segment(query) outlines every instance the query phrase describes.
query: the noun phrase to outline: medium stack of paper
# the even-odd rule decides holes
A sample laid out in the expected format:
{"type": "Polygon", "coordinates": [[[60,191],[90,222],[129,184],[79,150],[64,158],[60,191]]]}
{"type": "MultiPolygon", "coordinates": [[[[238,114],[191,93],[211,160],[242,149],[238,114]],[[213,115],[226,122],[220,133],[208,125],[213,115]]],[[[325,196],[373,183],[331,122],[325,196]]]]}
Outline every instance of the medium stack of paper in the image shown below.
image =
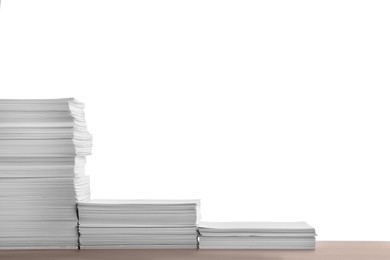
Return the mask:
{"type": "Polygon", "coordinates": [[[199,231],[200,235],[199,240],[199,248],[202,249],[315,249],[315,230],[305,222],[201,222],[199,226],[199,231]]]}
{"type": "Polygon", "coordinates": [[[127,200],[121,201],[99,200],[93,200],[89,202],[78,202],[80,241],[80,248],[135,248],[139,249],[158,248],[197,248],[197,228],[196,228],[199,203],[197,200],[127,200]]]}
{"type": "Polygon", "coordinates": [[[31,100],[0,100],[0,249],[9,248],[78,248],[78,241],[76,200],[89,200],[89,177],[84,174],[85,156],[91,154],[92,138],[87,129],[83,112],[84,105],[72,98],[67,99],[31,100]]]}

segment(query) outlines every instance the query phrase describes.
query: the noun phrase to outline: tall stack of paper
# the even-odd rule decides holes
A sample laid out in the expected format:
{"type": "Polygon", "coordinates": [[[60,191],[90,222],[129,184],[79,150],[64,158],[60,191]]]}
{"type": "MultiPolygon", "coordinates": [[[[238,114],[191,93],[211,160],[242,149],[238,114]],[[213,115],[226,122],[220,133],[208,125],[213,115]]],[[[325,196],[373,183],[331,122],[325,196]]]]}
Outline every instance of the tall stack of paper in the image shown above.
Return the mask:
{"type": "Polygon", "coordinates": [[[156,248],[197,248],[197,227],[196,229],[199,201],[189,200],[127,200],[121,201],[99,200],[93,200],[89,202],[78,202],[80,241],[80,248],[137,248],[141,249],[156,248]]]}
{"type": "Polygon", "coordinates": [[[199,226],[199,231],[200,235],[199,240],[199,248],[202,249],[315,249],[315,230],[305,222],[201,222],[199,226]]]}
{"type": "Polygon", "coordinates": [[[78,248],[78,241],[76,200],[89,200],[89,178],[84,174],[85,156],[91,154],[92,138],[87,129],[84,116],[84,105],[71,98],[67,99],[31,100],[0,100],[0,248],[61,248],[65,247],[78,248]]]}

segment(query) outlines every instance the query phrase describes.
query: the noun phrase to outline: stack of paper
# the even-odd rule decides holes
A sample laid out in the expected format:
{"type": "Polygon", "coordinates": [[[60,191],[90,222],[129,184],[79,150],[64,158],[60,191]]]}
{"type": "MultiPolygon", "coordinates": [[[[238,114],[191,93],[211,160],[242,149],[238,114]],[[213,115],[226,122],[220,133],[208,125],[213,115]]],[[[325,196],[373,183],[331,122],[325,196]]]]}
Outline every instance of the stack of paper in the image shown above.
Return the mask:
{"type": "Polygon", "coordinates": [[[201,222],[199,226],[199,231],[200,235],[199,240],[199,248],[202,249],[315,249],[315,230],[305,222],[201,222]]]}
{"type": "Polygon", "coordinates": [[[0,100],[0,248],[56,248],[61,247],[78,248],[78,242],[76,200],[89,200],[89,178],[84,174],[85,156],[91,154],[92,138],[87,129],[84,116],[84,105],[72,98],[67,99],[31,100],[0,100]]]}
{"type": "Polygon", "coordinates": [[[78,209],[79,216],[80,248],[137,248],[141,249],[156,248],[197,248],[197,229],[196,229],[199,201],[189,200],[127,200],[121,201],[99,200],[93,200],[89,202],[78,202],[78,209]]]}

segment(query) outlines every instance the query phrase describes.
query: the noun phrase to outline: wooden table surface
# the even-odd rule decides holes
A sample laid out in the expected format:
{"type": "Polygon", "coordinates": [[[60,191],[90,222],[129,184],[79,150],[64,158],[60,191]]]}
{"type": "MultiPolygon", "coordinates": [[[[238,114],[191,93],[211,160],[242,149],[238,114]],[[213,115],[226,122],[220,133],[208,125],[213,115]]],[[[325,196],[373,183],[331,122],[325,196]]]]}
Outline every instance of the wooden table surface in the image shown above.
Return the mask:
{"type": "Polygon", "coordinates": [[[249,260],[253,259],[276,260],[292,259],[297,260],[313,259],[324,260],[390,260],[390,242],[323,242],[317,242],[317,248],[314,250],[171,250],[167,249],[163,250],[139,250],[134,249],[126,250],[122,249],[118,250],[0,250],[0,260],[20,260],[24,259],[33,260],[123,260],[173,260],[177,259],[184,260],[195,260],[199,259],[216,260],[224,259],[225,260],[249,260]]]}

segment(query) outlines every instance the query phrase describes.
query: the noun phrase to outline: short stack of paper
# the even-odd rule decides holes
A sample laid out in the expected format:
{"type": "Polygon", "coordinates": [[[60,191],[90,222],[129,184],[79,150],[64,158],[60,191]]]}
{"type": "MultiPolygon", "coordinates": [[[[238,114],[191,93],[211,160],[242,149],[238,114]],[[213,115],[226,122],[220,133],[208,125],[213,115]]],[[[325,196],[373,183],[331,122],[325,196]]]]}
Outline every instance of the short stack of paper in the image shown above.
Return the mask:
{"type": "Polygon", "coordinates": [[[199,248],[202,249],[315,249],[315,230],[305,222],[201,222],[199,226],[199,231],[200,235],[199,240],[199,248]]]}
{"type": "Polygon", "coordinates": [[[78,203],[80,240],[80,248],[135,248],[139,249],[160,248],[181,248],[192,249],[197,248],[197,228],[196,228],[199,203],[197,200],[127,200],[121,201],[99,200],[93,200],[89,202],[82,202],[78,203]]]}
{"type": "Polygon", "coordinates": [[[85,156],[91,154],[92,138],[87,129],[84,116],[84,105],[72,98],[67,99],[29,100],[0,100],[0,249],[9,248],[21,249],[26,248],[78,248],[78,241],[76,200],[89,200],[89,178],[84,174],[85,156]]]}

